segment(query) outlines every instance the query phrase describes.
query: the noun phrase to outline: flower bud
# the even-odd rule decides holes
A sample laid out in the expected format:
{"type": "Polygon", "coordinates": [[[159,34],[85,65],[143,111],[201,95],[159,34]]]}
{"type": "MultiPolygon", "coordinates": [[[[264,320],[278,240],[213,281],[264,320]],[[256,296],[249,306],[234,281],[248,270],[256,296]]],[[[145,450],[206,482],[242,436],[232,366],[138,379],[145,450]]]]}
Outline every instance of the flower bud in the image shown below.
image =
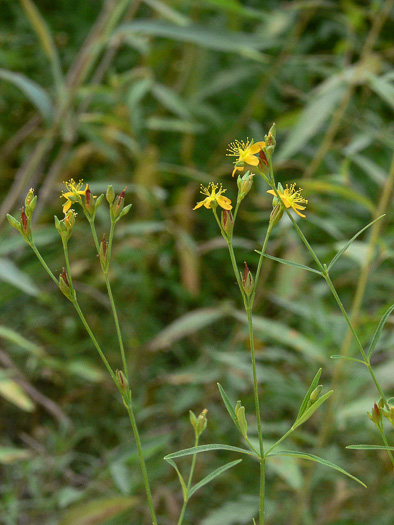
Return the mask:
{"type": "MultiPolygon", "coordinates": [[[[284,208],[279,204],[277,204],[273,209],[270,215],[270,222],[271,228],[278,224],[282,217],[284,212],[284,208]]],[[[276,197],[275,198],[278,200],[276,197]]]]}
{"type": "Polygon", "coordinates": [[[9,223],[12,227],[16,229],[21,233],[21,225],[19,221],[9,214],[6,215],[6,216],[9,223]]]}
{"type": "Polygon", "coordinates": [[[323,387],[323,385],[318,385],[312,392],[310,395],[310,399],[309,399],[311,404],[315,403],[318,399],[320,395],[320,393],[323,387]]]}
{"type": "Polygon", "coordinates": [[[20,222],[21,226],[21,233],[24,238],[26,242],[30,243],[32,239],[31,234],[31,218],[27,216],[26,211],[25,213],[25,208],[23,205],[21,212],[21,218],[20,222]]]}
{"type": "Polygon", "coordinates": [[[252,187],[254,174],[252,174],[248,170],[242,177],[238,176],[237,182],[238,190],[238,199],[237,197],[238,202],[242,201],[247,194],[248,194],[252,187]]]}
{"type": "Polygon", "coordinates": [[[194,430],[196,438],[198,439],[205,429],[207,425],[207,419],[206,417],[207,411],[205,408],[197,418],[191,409],[189,412],[190,422],[194,430]]]}
{"type": "Polygon", "coordinates": [[[124,202],[125,192],[126,188],[125,188],[114,201],[111,206],[112,215],[115,220],[118,219],[124,207],[124,202]]]}
{"type": "Polygon", "coordinates": [[[30,220],[32,216],[36,206],[37,200],[37,196],[34,196],[34,190],[31,188],[26,196],[25,201],[25,212],[28,219],[30,220]]]}
{"type": "Polygon", "coordinates": [[[102,240],[100,244],[99,253],[100,262],[102,267],[103,272],[106,273],[108,269],[109,264],[108,253],[108,243],[105,238],[105,234],[103,234],[102,240]]]}
{"type": "Polygon", "coordinates": [[[247,423],[245,415],[245,407],[241,405],[241,401],[238,401],[236,406],[235,408],[235,412],[238,424],[242,434],[246,439],[247,437],[247,423]]]}
{"type": "Polygon", "coordinates": [[[375,403],[371,413],[367,413],[369,418],[373,421],[378,428],[381,428],[382,426],[382,416],[379,408],[377,404],[375,403]]]}
{"type": "Polygon", "coordinates": [[[252,274],[249,269],[246,262],[245,261],[245,266],[243,275],[241,274],[242,279],[242,283],[243,289],[248,298],[249,297],[253,291],[254,283],[253,277],[252,274]]]}
{"type": "Polygon", "coordinates": [[[130,205],[125,206],[119,215],[118,220],[125,216],[130,210],[132,206],[132,204],[128,204],[130,205]]]}
{"type": "Polygon", "coordinates": [[[129,389],[129,383],[122,370],[116,370],[116,378],[121,389],[124,394],[128,393],[129,389]]]}
{"type": "Polygon", "coordinates": [[[115,198],[115,193],[111,184],[107,187],[106,198],[107,200],[110,205],[112,204],[115,198]]]}
{"type": "Polygon", "coordinates": [[[199,436],[203,433],[207,426],[207,420],[206,415],[208,410],[206,409],[204,409],[198,417],[197,420],[197,426],[196,424],[197,431],[199,436]]]}
{"type": "Polygon", "coordinates": [[[224,209],[222,210],[221,219],[221,225],[224,232],[227,236],[227,237],[231,236],[231,234],[233,230],[234,225],[234,221],[233,216],[230,210],[226,210],[224,209]]]}
{"type": "Polygon", "coordinates": [[[64,295],[71,301],[73,300],[72,295],[72,291],[68,281],[67,275],[65,270],[63,266],[62,272],[59,277],[59,288],[64,295]]]}
{"type": "Polygon", "coordinates": [[[34,190],[31,188],[26,196],[25,201],[25,207],[28,207],[31,203],[34,198],[34,190]]]}
{"type": "Polygon", "coordinates": [[[269,166],[268,160],[266,155],[264,151],[262,150],[260,150],[259,154],[260,164],[261,170],[262,168],[265,173],[268,173],[268,171],[266,168],[270,167],[269,166]]]}
{"type": "Polygon", "coordinates": [[[394,426],[394,406],[390,406],[390,408],[388,414],[388,419],[394,426]]]}

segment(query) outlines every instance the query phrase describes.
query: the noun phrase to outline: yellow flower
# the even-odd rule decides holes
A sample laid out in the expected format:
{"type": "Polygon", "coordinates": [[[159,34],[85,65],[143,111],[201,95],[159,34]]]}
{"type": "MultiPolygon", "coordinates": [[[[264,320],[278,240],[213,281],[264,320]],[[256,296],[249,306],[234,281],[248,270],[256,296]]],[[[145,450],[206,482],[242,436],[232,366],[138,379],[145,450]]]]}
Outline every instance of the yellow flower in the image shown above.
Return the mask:
{"type": "MultiPolygon", "coordinates": [[[[282,201],[286,208],[292,208],[300,217],[306,217],[297,210],[304,210],[306,206],[300,206],[299,203],[306,204],[309,202],[301,196],[302,187],[295,191],[296,184],[294,183],[290,185],[290,188],[287,184],[283,192],[280,188],[277,190],[280,197],[282,201]]],[[[276,196],[275,192],[271,189],[266,192],[270,194],[276,196]]]]}
{"type": "Polygon", "coordinates": [[[236,161],[232,175],[233,177],[237,170],[242,171],[244,170],[243,164],[247,164],[253,166],[258,166],[259,162],[260,162],[259,158],[255,156],[258,153],[266,146],[264,141],[254,143],[253,140],[245,142],[236,140],[234,143],[229,144],[227,156],[234,156],[239,158],[236,161]]]}
{"type": "Polygon", "coordinates": [[[197,203],[193,210],[200,208],[204,205],[207,209],[211,209],[211,203],[215,202],[220,205],[223,209],[228,210],[232,210],[231,200],[228,198],[222,195],[226,190],[221,187],[223,186],[210,182],[207,188],[201,185],[201,193],[208,196],[204,200],[197,203]]]}
{"type": "Polygon", "coordinates": [[[61,197],[67,198],[63,206],[63,212],[66,213],[70,208],[74,202],[80,202],[80,195],[86,196],[86,194],[89,190],[89,186],[88,183],[83,191],[81,189],[83,185],[83,180],[81,180],[77,183],[71,178],[69,182],[64,182],[64,183],[68,191],[62,193],[61,197]]]}

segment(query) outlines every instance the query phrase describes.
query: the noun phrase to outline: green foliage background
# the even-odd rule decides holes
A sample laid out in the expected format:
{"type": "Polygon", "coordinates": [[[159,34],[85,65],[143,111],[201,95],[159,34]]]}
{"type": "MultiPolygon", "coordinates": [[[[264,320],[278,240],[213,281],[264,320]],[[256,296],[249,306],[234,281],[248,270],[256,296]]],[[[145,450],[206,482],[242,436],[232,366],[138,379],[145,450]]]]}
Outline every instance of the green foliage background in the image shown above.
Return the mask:
{"type": "MultiPolygon", "coordinates": [[[[227,144],[237,138],[261,140],[274,120],[277,125],[276,175],[281,182],[298,181],[310,203],[301,226],[321,258],[328,262],[345,241],[382,212],[388,215],[360,237],[334,267],[333,280],[366,345],[392,298],[393,237],[389,203],[393,183],[392,144],[393,74],[392,1],[344,1],[132,0],[3,1],[0,20],[0,211],[0,404],[1,524],[149,524],[135,447],[123,406],[69,302],[58,293],[30,250],[4,220],[8,211],[16,216],[31,185],[39,196],[35,227],[37,244],[56,275],[65,263],[52,215],[61,216],[62,181],[71,179],[88,181],[96,196],[111,183],[118,192],[127,186],[126,203],[133,202],[132,212],[118,225],[111,276],[132,369],[132,387],[160,524],[175,524],[182,499],[176,474],[162,459],[166,453],[192,446],[193,438],[187,411],[207,408],[209,423],[201,442],[242,445],[220,398],[216,383],[221,382],[234,402],[240,398],[247,410],[251,435],[256,432],[246,325],[227,253],[211,213],[204,209],[192,212],[201,183],[222,182],[230,199],[237,195],[231,160],[225,156],[227,144]],[[33,14],[35,4],[43,19],[33,14]]],[[[369,485],[366,490],[335,472],[290,460],[268,464],[267,522],[273,524],[392,524],[392,473],[385,453],[345,450],[348,444],[379,443],[379,436],[366,414],[378,396],[362,366],[330,360],[328,356],[345,352],[357,356],[342,319],[322,279],[266,259],[256,305],[256,340],[265,437],[273,442],[291,426],[304,393],[320,365],[325,389],[335,388],[328,405],[297,431],[288,446],[316,453],[341,465],[369,485]]],[[[195,495],[189,506],[186,523],[206,525],[250,524],[258,509],[258,465],[246,460],[195,495]]],[[[104,283],[87,226],[79,213],[70,246],[73,270],[82,308],[114,367],[121,366],[104,283]]],[[[272,207],[263,180],[257,180],[238,216],[236,243],[240,268],[245,260],[253,271],[272,207]]],[[[268,253],[305,264],[313,264],[287,220],[282,220],[270,239],[268,253]]],[[[390,318],[375,353],[375,367],[386,392],[394,391],[393,323],[390,318]]],[[[196,481],[235,456],[223,453],[198,455],[196,481]]],[[[99,232],[108,231],[107,215],[101,209],[97,219],[99,232]]],[[[186,473],[190,457],[178,462],[186,473]]]]}

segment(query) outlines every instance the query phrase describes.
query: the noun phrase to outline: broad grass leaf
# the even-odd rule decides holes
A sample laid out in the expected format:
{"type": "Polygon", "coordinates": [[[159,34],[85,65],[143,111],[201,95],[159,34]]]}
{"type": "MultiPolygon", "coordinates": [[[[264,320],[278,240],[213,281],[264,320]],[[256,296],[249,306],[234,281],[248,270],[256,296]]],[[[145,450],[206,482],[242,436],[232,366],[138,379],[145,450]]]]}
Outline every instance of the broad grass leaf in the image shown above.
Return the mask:
{"type": "Polygon", "coordinates": [[[236,53],[247,57],[253,60],[262,60],[263,56],[259,51],[263,49],[267,49],[273,46],[274,42],[272,39],[264,39],[259,35],[254,36],[246,33],[216,30],[214,31],[210,28],[205,26],[193,23],[186,27],[182,27],[159,20],[138,20],[127,24],[121,25],[114,34],[119,36],[135,32],[158,37],[168,38],[172,40],[192,43],[212,50],[236,53]]]}
{"type": "MultiPolygon", "coordinates": [[[[303,148],[312,137],[316,135],[327,119],[331,116],[338,104],[344,92],[345,88],[345,84],[339,84],[329,89],[319,89],[318,93],[312,97],[302,112],[297,123],[290,131],[283,145],[279,150],[278,159],[282,161],[291,157],[303,148]]],[[[327,86],[321,86],[322,88],[327,86]]]]}
{"type": "Polygon", "coordinates": [[[295,458],[283,457],[277,456],[275,457],[271,457],[269,462],[267,462],[267,470],[270,471],[270,470],[274,471],[276,475],[286,482],[288,486],[294,490],[298,490],[302,487],[303,479],[301,469],[298,463],[295,458]]]}
{"type": "Polygon", "coordinates": [[[188,107],[184,100],[176,93],[168,87],[162,84],[155,83],[151,87],[151,92],[154,97],[168,110],[176,115],[182,119],[190,119],[191,115],[188,107]]]}
{"type": "Polygon", "coordinates": [[[13,463],[17,461],[28,459],[31,455],[31,451],[23,449],[12,447],[0,447],[0,464],[5,464],[5,465],[13,463]]]}
{"type": "Polygon", "coordinates": [[[201,329],[214,323],[223,317],[228,314],[222,310],[224,309],[216,308],[203,308],[188,313],[179,318],[169,325],[152,340],[149,344],[149,350],[157,350],[170,347],[175,342],[184,337],[197,332],[201,329]]]}
{"type": "Polygon", "coordinates": [[[129,509],[135,507],[138,502],[138,499],[134,497],[113,497],[109,498],[92,500],[82,503],[66,512],[60,520],[59,525],[90,525],[104,523],[108,520],[117,516],[129,509]]]}
{"type": "MultiPolygon", "coordinates": [[[[372,74],[368,74],[369,83],[370,87],[389,105],[394,109],[394,87],[390,79],[389,75],[387,80],[386,75],[378,77],[372,74]]],[[[391,72],[388,74],[391,75],[391,72]]]]}
{"type": "Polygon", "coordinates": [[[30,277],[30,276],[21,271],[10,259],[0,258],[0,280],[4,281],[14,286],[23,292],[29,295],[33,296],[37,296],[40,292],[38,288],[30,277]]]}
{"type": "Polygon", "coordinates": [[[31,80],[22,74],[2,69],[0,69],[0,79],[10,82],[21,90],[33,104],[42,115],[47,122],[51,121],[54,111],[52,102],[49,96],[45,90],[35,82],[31,80]]]}
{"type": "Polygon", "coordinates": [[[0,395],[6,399],[19,408],[27,412],[32,412],[35,410],[35,406],[33,402],[29,396],[25,392],[21,386],[13,380],[7,377],[0,376],[0,395]]]}
{"type": "MultiPolygon", "coordinates": [[[[317,342],[309,340],[294,329],[288,327],[284,324],[280,322],[272,320],[268,320],[259,316],[253,316],[253,324],[257,335],[264,339],[271,339],[281,344],[288,346],[294,350],[303,354],[307,357],[322,362],[326,360],[326,354],[323,348],[319,346],[317,342]]],[[[235,318],[247,325],[247,315],[240,311],[233,311],[232,313],[235,318]]]]}
{"type": "Polygon", "coordinates": [[[341,197],[356,203],[360,204],[373,214],[375,211],[375,205],[373,201],[351,188],[332,183],[325,180],[302,180],[302,186],[306,193],[326,194],[341,197]]]}
{"type": "Polygon", "coordinates": [[[24,337],[12,329],[11,328],[0,325],[0,339],[4,339],[20,347],[36,357],[44,357],[45,353],[43,349],[34,343],[28,340],[24,337]]]}
{"type": "Polygon", "coordinates": [[[248,495],[241,495],[236,499],[225,503],[216,509],[210,511],[206,518],[202,520],[201,525],[239,525],[250,524],[253,518],[258,514],[259,506],[259,500],[257,496],[256,497],[248,495]]]}
{"type": "Polygon", "coordinates": [[[143,0],[148,5],[154,10],[158,12],[162,17],[173,23],[183,27],[187,26],[191,23],[190,19],[180,13],[168,5],[168,3],[161,2],[160,0],[143,0]]]}

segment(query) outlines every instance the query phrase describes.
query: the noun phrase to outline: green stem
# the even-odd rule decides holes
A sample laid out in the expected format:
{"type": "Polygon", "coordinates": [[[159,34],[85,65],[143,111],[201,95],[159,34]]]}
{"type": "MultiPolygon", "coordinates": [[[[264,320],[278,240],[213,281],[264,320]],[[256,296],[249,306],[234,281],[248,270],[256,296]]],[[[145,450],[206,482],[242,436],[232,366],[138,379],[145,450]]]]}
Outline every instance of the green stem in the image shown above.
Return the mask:
{"type": "MultiPolygon", "coordinates": [[[[186,509],[189,499],[189,493],[194,472],[197,454],[193,454],[192,462],[187,485],[187,493],[185,498],[184,501],[179,519],[177,525],[181,525],[183,522],[184,517],[186,509]]],[[[197,447],[199,442],[199,437],[197,434],[195,440],[195,445],[193,446],[197,447]]]]}
{"type": "MultiPolygon", "coordinates": [[[[385,433],[383,428],[379,428],[380,433],[383,441],[386,447],[389,447],[389,445],[386,438],[385,433]]],[[[389,456],[392,464],[394,468],[394,458],[391,450],[387,450],[389,456]]]]}
{"type": "Polygon", "coordinates": [[[272,228],[273,227],[271,222],[270,222],[267,230],[261,251],[261,252],[256,273],[254,287],[253,291],[251,295],[250,302],[251,306],[253,306],[255,296],[257,288],[257,286],[260,274],[266,248],[270,235],[272,228]]]}
{"type": "Polygon", "coordinates": [[[295,430],[292,428],[290,428],[278,441],[273,444],[265,454],[265,457],[267,457],[270,452],[274,449],[291,434],[295,430]]]}
{"type": "Polygon", "coordinates": [[[214,215],[223,236],[227,243],[228,247],[233,268],[234,273],[236,277],[239,288],[244,302],[245,308],[247,308],[245,295],[243,289],[240,274],[238,270],[234,252],[232,244],[232,238],[228,238],[225,233],[222,229],[221,224],[217,215],[216,209],[212,208],[214,215]]]}
{"type": "Polygon", "coordinates": [[[254,340],[252,314],[252,309],[250,303],[247,308],[248,321],[250,344],[250,348],[252,361],[254,393],[255,409],[257,422],[260,453],[260,502],[259,519],[260,525],[263,525],[264,521],[264,507],[265,485],[265,470],[264,447],[262,433],[258,387],[255,355],[254,340]]]}
{"type": "Polygon", "coordinates": [[[57,287],[59,287],[59,282],[47,265],[43,258],[42,257],[33,240],[30,245],[43,267],[54,282],[56,283],[57,287]]]}
{"type": "MultiPolygon", "coordinates": [[[[115,324],[119,346],[120,348],[123,368],[126,376],[127,380],[129,380],[129,376],[123,341],[118,316],[110,282],[108,274],[108,271],[104,272],[104,274],[107,290],[111,306],[112,313],[115,324]]],[[[99,255],[99,244],[96,230],[94,222],[94,219],[86,215],[90,225],[93,237],[97,252],[99,255]]],[[[109,239],[108,246],[108,259],[110,262],[112,244],[113,240],[115,223],[111,220],[111,226],[109,239]]]]}
{"type": "Polygon", "coordinates": [[[134,435],[137,447],[140,464],[146,493],[147,497],[153,525],[158,525],[153,503],[147,471],[142,449],[141,442],[132,406],[130,401],[127,405],[127,409],[129,416],[130,421],[134,435]]]}

